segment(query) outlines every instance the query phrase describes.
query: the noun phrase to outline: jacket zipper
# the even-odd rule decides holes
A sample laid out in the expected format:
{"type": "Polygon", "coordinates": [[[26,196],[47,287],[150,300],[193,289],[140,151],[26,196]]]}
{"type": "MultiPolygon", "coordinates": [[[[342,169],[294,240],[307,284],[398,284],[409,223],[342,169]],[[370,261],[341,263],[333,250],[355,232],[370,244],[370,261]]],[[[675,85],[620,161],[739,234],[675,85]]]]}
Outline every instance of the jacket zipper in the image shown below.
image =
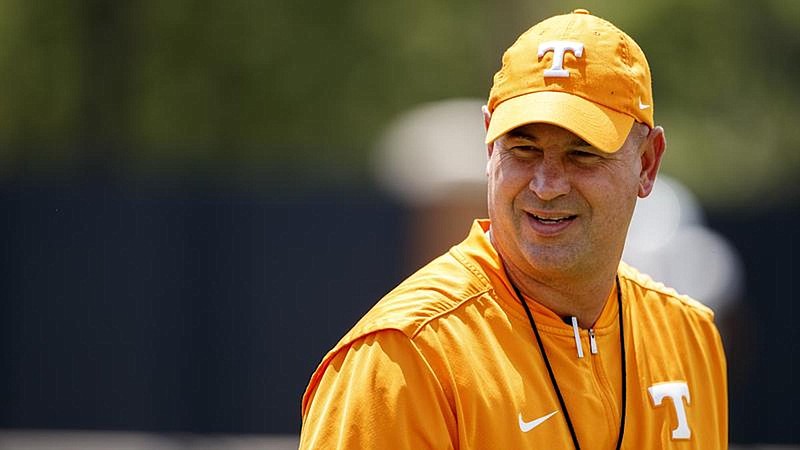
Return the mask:
{"type": "Polygon", "coordinates": [[[588,330],[590,342],[590,348],[591,354],[598,354],[598,350],[597,343],[595,337],[595,333],[593,328],[588,329],[588,330]]]}

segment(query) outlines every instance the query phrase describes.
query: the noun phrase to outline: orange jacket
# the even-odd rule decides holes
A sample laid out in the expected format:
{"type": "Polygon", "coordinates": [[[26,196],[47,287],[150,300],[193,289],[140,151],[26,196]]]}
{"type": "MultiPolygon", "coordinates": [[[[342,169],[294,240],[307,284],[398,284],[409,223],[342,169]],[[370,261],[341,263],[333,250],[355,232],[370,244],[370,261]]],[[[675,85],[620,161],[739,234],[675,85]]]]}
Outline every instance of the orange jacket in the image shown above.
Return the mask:
{"type": "MultiPolygon", "coordinates": [[[[326,355],[311,379],[302,401],[301,449],[573,449],[569,430],[525,312],[518,300],[485,233],[489,221],[476,221],[467,239],[407,279],[385,297],[326,355]]],[[[679,295],[621,262],[618,273],[621,285],[626,354],[627,396],[623,448],[633,450],[669,448],[714,450],[727,448],[727,388],[725,358],[711,310],[688,297],[679,295]]],[[[528,300],[582,449],[614,449],[619,431],[622,396],[617,291],[611,293],[590,339],[590,330],[579,330],[584,357],[579,359],[573,328],[540,304],[528,300]],[[591,352],[593,339],[597,353],[591,352]]]]}

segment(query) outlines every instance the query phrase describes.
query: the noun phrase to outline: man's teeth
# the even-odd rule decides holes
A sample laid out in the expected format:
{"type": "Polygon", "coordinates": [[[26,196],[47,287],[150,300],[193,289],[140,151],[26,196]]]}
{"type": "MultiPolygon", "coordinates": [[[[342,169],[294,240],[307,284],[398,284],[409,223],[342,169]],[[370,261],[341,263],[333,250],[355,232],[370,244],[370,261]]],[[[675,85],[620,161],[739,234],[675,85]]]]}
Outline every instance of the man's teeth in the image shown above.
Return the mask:
{"type": "Polygon", "coordinates": [[[558,223],[567,220],[568,220],[573,216],[567,216],[551,218],[546,218],[538,216],[534,214],[533,215],[534,219],[535,218],[539,221],[545,223],[558,223]]]}

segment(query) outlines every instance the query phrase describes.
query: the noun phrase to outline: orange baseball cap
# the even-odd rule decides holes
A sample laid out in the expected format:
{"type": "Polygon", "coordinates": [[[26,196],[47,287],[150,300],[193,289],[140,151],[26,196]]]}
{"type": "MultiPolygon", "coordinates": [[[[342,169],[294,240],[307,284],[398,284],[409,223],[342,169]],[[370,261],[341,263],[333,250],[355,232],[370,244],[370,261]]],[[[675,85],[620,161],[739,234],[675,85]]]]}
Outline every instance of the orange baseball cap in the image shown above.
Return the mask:
{"type": "Polygon", "coordinates": [[[592,15],[586,10],[578,9],[569,14],[552,17],[537,24],[522,34],[504,54],[501,68],[495,75],[487,106],[492,115],[485,139],[488,144],[517,127],[532,123],[549,123],[569,130],[600,150],[611,153],[621,148],[635,120],[653,127],[653,102],[650,70],[644,53],[632,38],[609,22],[592,15]]]}

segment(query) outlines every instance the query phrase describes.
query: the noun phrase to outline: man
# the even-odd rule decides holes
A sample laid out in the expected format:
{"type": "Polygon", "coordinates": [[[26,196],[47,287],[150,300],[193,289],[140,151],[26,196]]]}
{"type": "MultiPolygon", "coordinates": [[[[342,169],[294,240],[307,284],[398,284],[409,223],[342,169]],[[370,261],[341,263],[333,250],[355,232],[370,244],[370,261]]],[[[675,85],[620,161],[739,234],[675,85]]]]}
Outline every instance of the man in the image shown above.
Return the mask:
{"type": "Polygon", "coordinates": [[[631,38],[611,24],[581,9],[548,19],[527,30],[506,52],[483,113],[486,127],[489,220],[476,220],[467,239],[408,278],[379,302],[323,359],[303,396],[301,448],[460,449],[573,449],[727,449],[727,394],[725,358],[711,310],[637,272],[620,260],[636,199],[650,194],[666,146],[663,128],[654,125],[650,72],[643,52],[631,38]]]}

